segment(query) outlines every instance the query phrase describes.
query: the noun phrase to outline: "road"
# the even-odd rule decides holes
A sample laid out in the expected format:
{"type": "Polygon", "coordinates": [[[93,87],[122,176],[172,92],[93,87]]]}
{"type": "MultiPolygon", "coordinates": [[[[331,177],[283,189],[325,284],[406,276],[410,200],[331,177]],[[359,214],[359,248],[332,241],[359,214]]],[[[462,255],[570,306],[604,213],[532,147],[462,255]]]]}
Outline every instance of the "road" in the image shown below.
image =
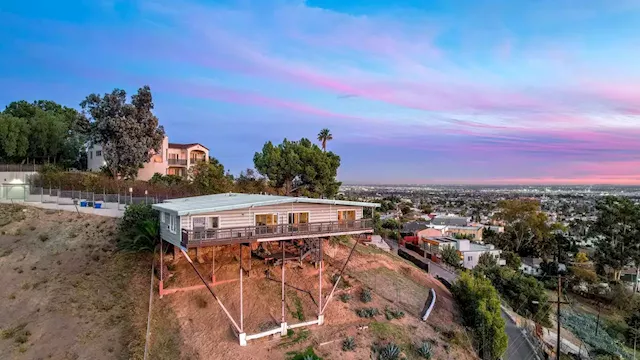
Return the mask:
{"type": "MultiPolygon", "coordinates": [[[[505,322],[508,339],[508,347],[503,359],[506,360],[535,360],[539,358],[537,356],[522,332],[502,310],[501,314],[505,322]]],[[[429,273],[434,277],[438,276],[452,283],[456,280],[457,275],[454,273],[447,270],[440,265],[433,262],[428,259],[423,258],[414,252],[405,248],[402,249],[410,253],[418,258],[422,258],[423,262],[429,264],[429,273]]],[[[392,247],[393,251],[397,253],[397,245],[392,247]]]]}

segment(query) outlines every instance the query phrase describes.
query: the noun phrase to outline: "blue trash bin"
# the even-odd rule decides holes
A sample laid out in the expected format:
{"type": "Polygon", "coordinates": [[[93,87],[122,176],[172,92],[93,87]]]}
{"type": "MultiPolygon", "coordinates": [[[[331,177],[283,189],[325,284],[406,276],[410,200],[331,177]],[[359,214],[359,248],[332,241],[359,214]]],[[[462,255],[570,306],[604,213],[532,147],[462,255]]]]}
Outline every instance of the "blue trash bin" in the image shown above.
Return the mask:
{"type": "Polygon", "coordinates": [[[101,209],[101,205],[103,204],[99,203],[96,202],[94,205],[94,208],[97,209],[101,209]]]}
{"type": "Polygon", "coordinates": [[[87,207],[87,201],[81,201],[80,204],[81,207],[87,207]]]}

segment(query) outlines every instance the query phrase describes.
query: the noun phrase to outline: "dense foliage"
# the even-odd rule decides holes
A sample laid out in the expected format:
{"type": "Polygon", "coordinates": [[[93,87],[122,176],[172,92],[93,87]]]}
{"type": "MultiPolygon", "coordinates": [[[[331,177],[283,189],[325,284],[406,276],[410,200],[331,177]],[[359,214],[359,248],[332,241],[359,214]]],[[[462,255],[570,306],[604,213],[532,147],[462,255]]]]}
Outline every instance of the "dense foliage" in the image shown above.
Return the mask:
{"type": "Polygon", "coordinates": [[[500,301],[496,290],[488,279],[467,272],[463,272],[456,283],[452,287],[452,292],[460,308],[465,325],[472,329],[476,346],[479,350],[481,358],[495,360],[500,359],[507,349],[508,339],[505,330],[505,323],[501,316],[500,301]]]}
{"type": "Polygon", "coordinates": [[[550,325],[549,317],[550,307],[543,283],[531,276],[522,273],[509,267],[489,266],[478,265],[473,271],[480,275],[485,275],[491,282],[495,288],[516,312],[526,317],[534,319],[535,321],[545,325],[550,325]]]}
{"type": "Polygon", "coordinates": [[[633,263],[640,267],[640,204],[635,204],[628,198],[610,196],[603,199],[597,203],[598,217],[591,229],[592,235],[597,237],[594,260],[602,273],[607,266],[613,270],[613,280],[619,280],[621,272],[624,266],[633,263]]]}
{"type": "Polygon", "coordinates": [[[139,204],[132,204],[127,207],[123,217],[120,221],[119,225],[118,248],[129,251],[152,251],[159,240],[159,219],[158,212],[152,209],[151,205],[139,204]]]}
{"type": "Polygon", "coordinates": [[[91,94],[80,104],[85,115],[89,116],[91,120],[91,142],[101,144],[104,158],[110,173],[116,177],[135,178],[140,167],[152,157],[151,148],[154,152],[159,152],[164,136],[164,130],[153,113],[154,104],[149,86],[143,86],[136,94],[131,97],[131,102],[127,104],[127,96],[125,91],[121,89],[115,89],[110,93],[101,96],[97,94],[91,94]]]}
{"type": "Polygon", "coordinates": [[[446,246],[442,248],[441,252],[442,260],[447,264],[454,267],[459,267],[461,261],[460,256],[457,251],[455,247],[451,246],[446,246]]]}
{"type": "Polygon", "coordinates": [[[23,100],[10,103],[0,115],[0,162],[21,163],[34,161],[40,163],[57,163],[64,167],[73,167],[81,169],[86,167],[86,158],[84,147],[89,131],[88,121],[81,116],[75,109],[62,106],[54,102],[41,100],[31,103],[23,100]]]}
{"type": "Polygon", "coordinates": [[[336,180],[337,170],[340,165],[340,157],[332,152],[326,152],[304,137],[298,141],[290,141],[286,139],[279,145],[274,145],[270,142],[265,143],[261,152],[256,152],[254,156],[254,164],[257,171],[268,179],[271,186],[283,190],[286,195],[296,194],[313,197],[323,196],[329,198],[335,197],[341,184],[336,180]]]}
{"type": "Polygon", "coordinates": [[[563,326],[565,326],[592,348],[592,355],[611,355],[625,359],[632,359],[631,354],[627,353],[621,345],[616,342],[606,331],[599,331],[597,335],[595,333],[597,319],[594,315],[572,311],[561,311],[561,317],[563,326]]]}

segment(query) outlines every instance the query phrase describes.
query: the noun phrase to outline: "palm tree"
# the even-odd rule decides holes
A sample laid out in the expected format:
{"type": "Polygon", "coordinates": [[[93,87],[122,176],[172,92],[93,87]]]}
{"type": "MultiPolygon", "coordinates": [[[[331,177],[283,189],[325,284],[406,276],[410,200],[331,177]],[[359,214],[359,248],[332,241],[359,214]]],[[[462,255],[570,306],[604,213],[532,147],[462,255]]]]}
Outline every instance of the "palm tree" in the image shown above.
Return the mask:
{"type": "Polygon", "coordinates": [[[319,132],[317,140],[318,139],[321,143],[323,151],[326,151],[326,147],[327,141],[329,141],[333,139],[332,134],[331,134],[329,129],[328,128],[324,128],[319,132]]]}

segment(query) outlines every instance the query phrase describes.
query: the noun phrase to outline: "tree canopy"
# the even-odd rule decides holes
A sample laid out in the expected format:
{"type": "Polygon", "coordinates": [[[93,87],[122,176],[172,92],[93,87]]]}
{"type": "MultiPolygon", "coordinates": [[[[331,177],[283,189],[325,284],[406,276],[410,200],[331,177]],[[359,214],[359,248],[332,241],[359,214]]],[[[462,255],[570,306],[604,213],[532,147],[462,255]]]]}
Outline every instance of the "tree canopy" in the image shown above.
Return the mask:
{"type": "Polygon", "coordinates": [[[115,89],[110,93],[103,96],[96,94],[91,94],[80,104],[84,114],[89,116],[91,120],[91,141],[102,144],[104,157],[108,168],[114,176],[121,176],[127,178],[132,178],[136,176],[139,169],[153,155],[149,150],[159,151],[164,135],[163,127],[159,126],[157,117],[152,113],[154,106],[150,86],[143,86],[136,94],[131,97],[131,102],[127,104],[127,96],[125,90],[115,89]]]}
{"type": "Polygon", "coordinates": [[[498,211],[493,218],[505,222],[505,232],[496,236],[491,236],[487,237],[489,241],[493,242],[503,250],[513,251],[523,256],[548,256],[553,253],[553,246],[551,234],[553,227],[548,221],[546,214],[541,211],[539,202],[534,200],[518,199],[514,200],[504,200],[499,202],[498,207],[498,211]]]}
{"type": "Polygon", "coordinates": [[[280,145],[273,145],[270,141],[265,144],[261,152],[256,152],[254,156],[254,164],[257,171],[268,179],[271,186],[281,189],[287,195],[296,194],[313,197],[319,197],[323,196],[329,198],[334,197],[337,193],[341,183],[336,180],[337,170],[340,165],[340,157],[332,152],[325,152],[305,138],[298,141],[291,141],[284,139],[280,145]]]}
{"type": "Polygon", "coordinates": [[[0,161],[17,162],[35,161],[39,163],[59,163],[66,167],[84,168],[83,159],[85,155],[84,146],[86,142],[89,128],[88,123],[75,109],[62,106],[52,101],[39,100],[32,103],[23,100],[10,103],[0,115],[0,161]]]}
{"type": "Polygon", "coordinates": [[[597,238],[595,243],[596,249],[594,259],[599,268],[603,270],[607,267],[612,268],[614,280],[619,280],[622,267],[633,263],[640,268],[640,205],[636,205],[628,198],[610,196],[599,201],[596,207],[599,215],[591,228],[592,235],[597,238]]]}
{"type": "Polygon", "coordinates": [[[226,175],[224,167],[216,158],[210,157],[209,162],[200,162],[189,169],[189,177],[194,187],[199,194],[212,194],[226,192],[232,189],[233,181],[231,177],[226,175]]]}

